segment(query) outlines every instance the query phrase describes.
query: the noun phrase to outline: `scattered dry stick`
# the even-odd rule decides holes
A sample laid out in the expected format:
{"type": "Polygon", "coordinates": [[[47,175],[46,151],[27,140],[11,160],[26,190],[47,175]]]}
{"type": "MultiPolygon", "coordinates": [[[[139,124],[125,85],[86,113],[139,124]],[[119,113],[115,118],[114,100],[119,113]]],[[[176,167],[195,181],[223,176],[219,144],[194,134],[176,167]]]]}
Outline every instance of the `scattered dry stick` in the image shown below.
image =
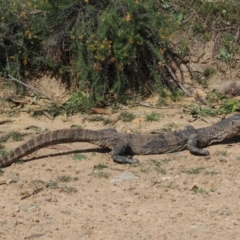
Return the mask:
{"type": "Polygon", "coordinates": [[[176,76],[172,71],[170,67],[167,65],[165,65],[166,68],[172,77],[173,79],[178,85],[187,96],[191,96],[191,95],[188,91],[188,90],[184,88],[184,87],[179,81],[176,76]]]}
{"type": "Polygon", "coordinates": [[[53,101],[53,99],[47,95],[36,89],[26,84],[10,75],[8,76],[11,78],[6,80],[15,81],[32,90],[33,91],[34,91],[39,94],[44,96],[49,99],[53,101]]]}
{"type": "Polygon", "coordinates": [[[0,124],[4,124],[12,121],[10,120],[2,120],[1,119],[0,124]]]}
{"type": "Polygon", "coordinates": [[[43,111],[43,114],[51,120],[55,120],[54,119],[47,111],[43,111]]]}
{"type": "Polygon", "coordinates": [[[139,106],[146,107],[156,109],[167,109],[172,107],[166,106],[162,107],[156,106],[152,106],[146,103],[139,102],[135,104],[137,105],[135,106],[139,106]]]}
{"type": "Polygon", "coordinates": [[[29,197],[42,191],[43,189],[43,187],[39,188],[35,190],[29,194],[26,195],[21,198],[21,200],[25,199],[29,197]]]}

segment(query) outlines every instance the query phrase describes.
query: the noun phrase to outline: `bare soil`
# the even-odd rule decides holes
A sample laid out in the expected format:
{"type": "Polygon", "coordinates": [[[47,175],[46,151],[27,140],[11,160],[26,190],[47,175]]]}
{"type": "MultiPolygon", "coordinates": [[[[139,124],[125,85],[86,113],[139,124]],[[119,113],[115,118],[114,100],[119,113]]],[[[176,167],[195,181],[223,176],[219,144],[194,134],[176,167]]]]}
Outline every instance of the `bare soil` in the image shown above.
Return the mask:
{"type": "MultiPolygon", "coordinates": [[[[239,239],[240,233],[240,177],[239,173],[240,167],[239,142],[223,143],[208,147],[211,157],[193,156],[187,150],[173,154],[137,156],[141,163],[135,166],[117,164],[112,161],[109,152],[88,143],[76,143],[59,145],[42,149],[24,158],[29,161],[16,163],[4,169],[0,181],[9,183],[0,185],[1,192],[0,205],[0,239],[55,239],[59,240],[72,239],[110,239],[173,239],[177,240],[196,239],[239,239]],[[76,153],[80,154],[80,160],[74,157],[76,153]]],[[[190,123],[191,116],[183,112],[183,105],[176,105],[169,109],[153,109],[140,107],[127,110],[136,114],[137,118],[130,122],[119,121],[113,125],[104,125],[102,121],[91,122],[83,119],[90,116],[80,114],[67,118],[61,116],[51,120],[44,116],[34,118],[25,113],[15,116],[0,115],[0,120],[8,119],[12,121],[1,125],[1,136],[12,131],[16,131],[28,134],[19,142],[10,140],[4,143],[6,150],[12,150],[36,134],[36,130],[26,127],[35,126],[52,130],[66,128],[76,125],[90,129],[99,129],[113,127],[122,132],[148,133],[152,131],[160,131],[164,128],[170,130],[178,130],[189,124],[197,128],[207,126],[220,120],[219,118],[206,118],[207,122],[200,119],[190,123]],[[154,111],[161,115],[159,121],[151,122],[145,121],[145,115],[154,111]]],[[[113,120],[119,113],[109,115],[113,120]]]]}

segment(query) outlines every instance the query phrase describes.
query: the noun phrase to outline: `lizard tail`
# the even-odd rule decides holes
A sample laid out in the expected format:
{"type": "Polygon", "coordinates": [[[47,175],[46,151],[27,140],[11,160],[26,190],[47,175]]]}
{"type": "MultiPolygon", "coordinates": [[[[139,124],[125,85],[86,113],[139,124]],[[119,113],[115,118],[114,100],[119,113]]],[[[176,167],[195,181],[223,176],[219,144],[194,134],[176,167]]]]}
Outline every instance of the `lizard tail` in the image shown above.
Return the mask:
{"type": "Polygon", "coordinates": [[[61,130],[57,130],[41,134],[37,136],[32,138],[25,143],[18,147],[13,151],[7,155],[0,159],[0,168],[5,167],[6,167],[17,161],[23,157],[33,152],[45,147],[56,144],[60,143],[83,142],[99,141],[101,137],[101,133],[102,132],[83,129],[65,129],[61,130]]]}

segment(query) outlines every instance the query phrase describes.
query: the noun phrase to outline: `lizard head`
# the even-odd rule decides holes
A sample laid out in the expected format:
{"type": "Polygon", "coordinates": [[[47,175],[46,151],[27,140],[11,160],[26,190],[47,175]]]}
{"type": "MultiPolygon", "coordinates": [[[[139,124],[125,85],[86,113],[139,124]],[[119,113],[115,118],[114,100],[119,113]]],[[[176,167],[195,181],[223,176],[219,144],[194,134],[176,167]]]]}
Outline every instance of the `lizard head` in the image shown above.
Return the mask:
{"type": "Polygon", "coordinates": [[[236,114],[231,117],[224,119],[221,121],[211,126],[204,130],[205,135],[203,136],[201,135],[203,139],[201,139],[200,143],[205,141],[209,144],[216,142],[219,142],[225,140],[223,139],[228,139],[236,136],[240,134],[240,114],[236,114]]]}
{"type": "Polygon", "coordinates": [[[225,119],[221,122],[219,123],[221,123],[221,127],[224,129],[225,133],[226,134],[230,137],[232,137],[238,135],[240,132],[240,114],[236,114],[231,117],[225,119]]]}

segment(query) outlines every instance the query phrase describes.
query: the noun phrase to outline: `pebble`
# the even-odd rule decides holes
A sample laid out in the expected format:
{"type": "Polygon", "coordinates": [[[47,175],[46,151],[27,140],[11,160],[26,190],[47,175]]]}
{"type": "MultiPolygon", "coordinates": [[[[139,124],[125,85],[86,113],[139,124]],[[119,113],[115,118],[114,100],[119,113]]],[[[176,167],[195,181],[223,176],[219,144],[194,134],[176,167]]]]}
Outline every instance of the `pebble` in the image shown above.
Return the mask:
{"type": "Polygon", "coordinates": [[[7,185],[13,183],[17,183],[17,180],[15,179],[8,179],[6,182],[7,185]]]}
{"type": "Polygon", "coordinates": [[[36,205],[22,204],[23,205],[19,205],[18,208],[19,210],[28,211],[34,211],[38,208],[37,207],[36,205]]]}
{"type": "Polygon", "coordinates": [[[139,179],[139,177],[130,172],[125,172],[121,174],[110,180],[112,181],[109,182],[113,183],[120,182],[126,180],[130,180],[139,179]]]}

